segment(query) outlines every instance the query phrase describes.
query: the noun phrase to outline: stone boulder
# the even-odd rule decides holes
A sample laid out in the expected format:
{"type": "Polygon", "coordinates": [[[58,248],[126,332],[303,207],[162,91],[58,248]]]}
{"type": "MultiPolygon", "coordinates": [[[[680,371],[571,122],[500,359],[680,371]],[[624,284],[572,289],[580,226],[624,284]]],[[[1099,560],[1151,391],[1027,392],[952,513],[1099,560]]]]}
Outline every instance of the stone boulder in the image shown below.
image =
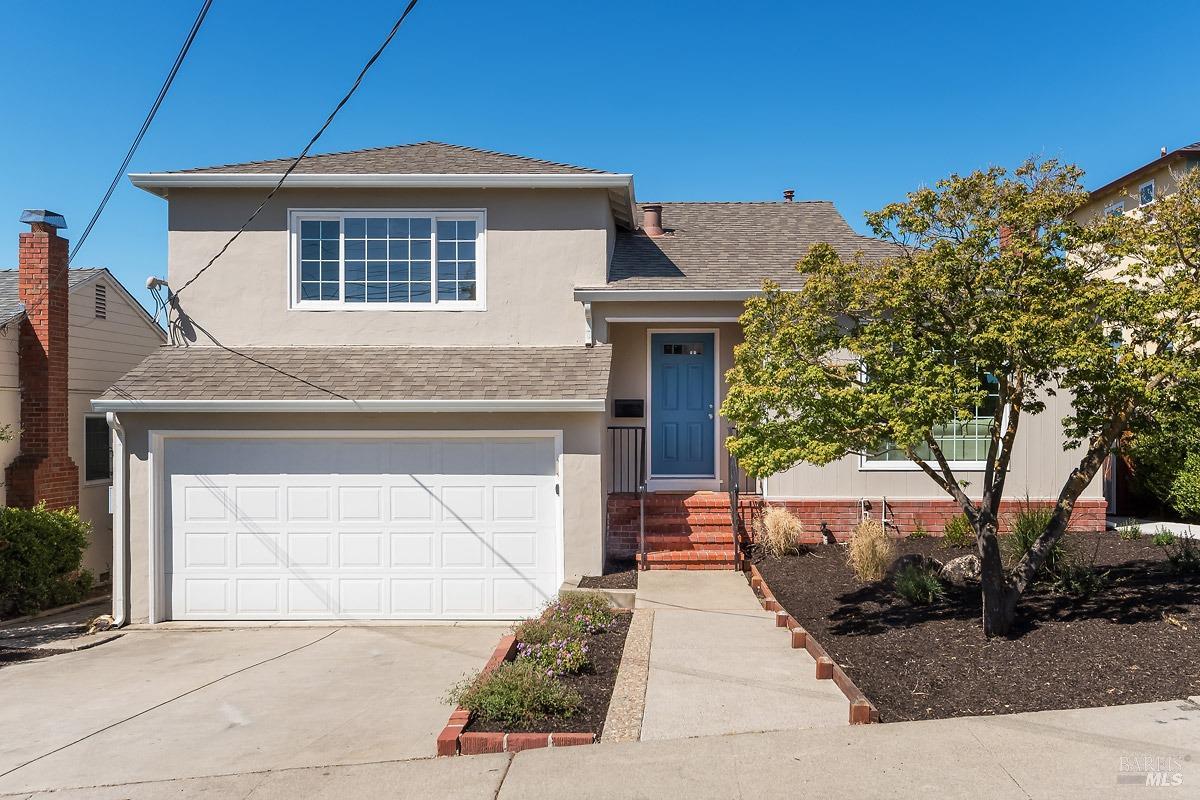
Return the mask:
{"type": "Polygon", "coordinates": [[[970,583],[975,583],[979,581],[981,572],[981,562],[978,556],[974,554],[969,554],[949,560],[940,570],[939,577],[945,582],[958,587],[963,587],[970,583]]]}

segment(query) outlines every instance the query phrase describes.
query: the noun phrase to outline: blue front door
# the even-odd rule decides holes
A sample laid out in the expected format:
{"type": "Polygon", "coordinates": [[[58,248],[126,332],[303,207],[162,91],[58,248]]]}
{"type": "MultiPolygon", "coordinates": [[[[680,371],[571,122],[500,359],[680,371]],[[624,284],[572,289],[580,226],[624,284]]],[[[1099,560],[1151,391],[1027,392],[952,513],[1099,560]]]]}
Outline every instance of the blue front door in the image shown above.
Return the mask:
{"type": "Polygon", "coordinates": [[[715,334],[705,333],[651,333],[651,474],[656,477],[714,476],[715,408],[714,404],[715,334]]]}

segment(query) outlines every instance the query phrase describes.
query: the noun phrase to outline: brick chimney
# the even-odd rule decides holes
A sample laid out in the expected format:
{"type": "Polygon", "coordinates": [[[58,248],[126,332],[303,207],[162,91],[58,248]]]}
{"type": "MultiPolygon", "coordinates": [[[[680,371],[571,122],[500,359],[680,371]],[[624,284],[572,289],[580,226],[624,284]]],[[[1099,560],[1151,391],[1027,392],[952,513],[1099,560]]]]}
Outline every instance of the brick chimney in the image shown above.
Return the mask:
{"type": "Polygon", "coordinates": [[[78,470],[68,454],[68,311],[68,242],[56,233],[67,226],[62,216],[45,210],[22,212],[21,221],[30,224],[31,230],[19,236],[19,298],[26,311],[19,330],[19,379],[21,395],[20,426],[20,454],[6,469],[7,501],[11,506],[29,507],[43,501],[52,509],[77,507],[79,491],[78,470]]]}

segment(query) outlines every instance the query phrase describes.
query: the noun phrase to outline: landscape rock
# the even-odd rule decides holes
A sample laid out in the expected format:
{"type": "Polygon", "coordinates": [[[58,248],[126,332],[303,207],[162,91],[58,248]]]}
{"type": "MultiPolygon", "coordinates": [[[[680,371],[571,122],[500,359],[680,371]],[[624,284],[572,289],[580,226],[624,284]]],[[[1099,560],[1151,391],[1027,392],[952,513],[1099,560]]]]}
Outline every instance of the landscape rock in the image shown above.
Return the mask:
{"type": "Polygon", "coordinates": [[[944,565],[940,571],[939,577],[949,584],[960,587],[979,581],[981,572],[981,563],[979,557],[973,554],[968,554],[951,560],[944,565]]]}

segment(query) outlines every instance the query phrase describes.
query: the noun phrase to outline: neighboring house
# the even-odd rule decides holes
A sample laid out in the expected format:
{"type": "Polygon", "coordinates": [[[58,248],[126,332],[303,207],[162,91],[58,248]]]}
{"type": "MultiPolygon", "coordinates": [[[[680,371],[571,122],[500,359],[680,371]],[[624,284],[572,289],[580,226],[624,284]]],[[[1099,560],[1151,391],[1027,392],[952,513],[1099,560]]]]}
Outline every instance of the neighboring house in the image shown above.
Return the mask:
{"type": "MultiPolygon", "coordinates": [[[[115,587],[115,612],[120,619],[513,618],[529,614],[555,593],[566,575],[599,573],[607,556],[630,556],[641,550],[639,488],[646,483],[645,560],[650,566],[730,568],[735,562],[724,424],[719,415],[743,303],[769,278],[797,288],[796,262],[814,242],[828,241],[844,253],[886,253],[881,243],[855,234],[829,202],[705,203],[637,204],[632,176],[434,142],[307,157],[244,234],[206,271],[196,277],[261,201],[289,163],[283,160],[131,176],[134,184],[169,200],[169,276],[181,312],[175,330],[190,347],[162,348],[93,405],[114,415],[118,530],[116,563],[130,565],[115,587]]],[[[913,465],[884,456],[881,460],[847,459],[824,468],[802,466],[771,478],[742,506],[748,514],[764,497],[796,508],[814,536],[822,520],[842,536],[867,512],[908,531],[917,520],[934,531],[956,510],[913,465]]],[[[1072,463],[1058,427],[1063,401],[1053,399],[1046,413],[1028,421],[1008,486],[1014,497],[1052,498],[1072,463]]],[[[944,438],[964,469],[978,462],[980,439],[958,432],[944,438]]],[[[1078,525],[1103,527],[1104,501],[1090,489],[1077,506],[1078,525]]]]}
{"type": "MultiPolygon", "coordinates": [[[[1132,170],[1090,192],[1088,201],[1073,215],[1077,222],[1085,223],[1102,214],[1139,213],[1154,203],[1157,198],[1176,192],[1178,175],[1200,165],[1200,141],[1171,151],[1163,146],[1159,157],[1132,170]]],[[[1102,485],[1110,514],[1131,515],[1145,512],[1146,501],[1135,489],[1132,464],[1124,456],[1114,456],[1105,463],[1102,485]]]]}
{"type": "Polygon", "coordinates": [[[164,343],[163,331],[106,268],[68,269],[66,243],[54,231],[65,224],[59,215],[37,210],[21,216],[34,230],[20,235],[19,268],[0,270],[0,421],[10,427],[13,438],[0,444],[0,466],[6,466],[0,497],[6,505],[28,507],[44,500],[50,508],[76,507],[92,527],[92,538],[83,564],[101,580],[109,579],[113,549],[108,493],[111,482],[110,436],[104,414],[91,411],[90,401],[100,396],[112,383],[164,343]]]}
{"type": "Polygon", "coordinates": [[[1074,215],[1077,220],[1085,221],[1099,214],[1129,213],[1153,203],[1157,197],[1174,193],[1176,186],[1176,178],[1179,174],[1200,164],[1200,141],[1169,152],[1164,146],[1160,153],[1160,157],[1146,163],[1090,192],[1088,202],[1074,215]]]}

